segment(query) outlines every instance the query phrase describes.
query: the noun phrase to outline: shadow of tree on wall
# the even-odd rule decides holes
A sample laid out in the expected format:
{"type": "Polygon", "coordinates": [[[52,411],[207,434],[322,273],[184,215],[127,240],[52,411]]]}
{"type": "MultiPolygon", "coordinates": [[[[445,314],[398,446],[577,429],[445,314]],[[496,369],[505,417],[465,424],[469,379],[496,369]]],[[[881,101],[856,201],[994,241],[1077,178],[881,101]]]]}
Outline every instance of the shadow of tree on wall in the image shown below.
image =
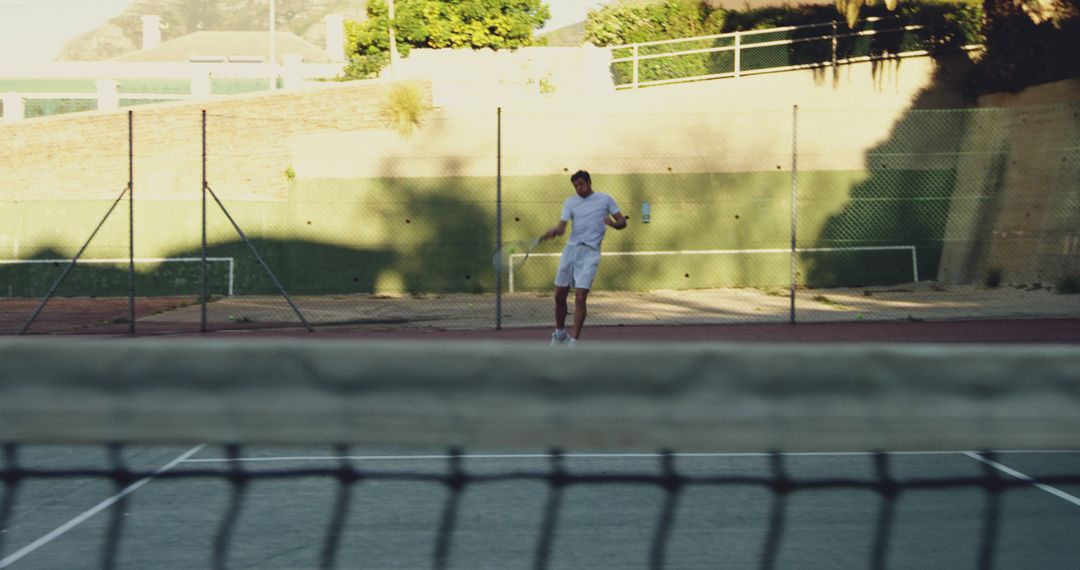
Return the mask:
{"type": "Polygon", "coordinates": [[[494,211],[496,178],[467,177],[460,159],[449,157],[439,160],[441,176],[430,178],[414,178],[395,176],[395,172],[408,171],[408,165],[395,158],[385,159],[381,180],[394,203],[388,240],[396,255],[395,264],[376,268],[380,272],[393,274],[392,279],[406,292],[418,294],[465,293],[490,292],[494,290],[494,270],[490,260],[496,244],[494,211]]]}
{"type": "MultiPolygon", "coordinates": [[[[408,177],[409,165],[403,158],[383,158],[380,168],[371,178],[327,179],[308,179],[290,188],[293,195],[268,221],[260,219],[260,209],[246,206],[235,216],[237,223],[249,233],[250,241],[275,271],[287,291],[300,295],[342,295],[355,294],[428,295],[488,292],[494,288],[490,258],[495,243],[493,213],[495,198],[495,178],[464,177],[459,159],[436,156],[442,175],[435,177],[408,177]],[[250,228],[269,224],[273,235],[296,236],[293,240],[261,237],[250,228]]],[[[232,241],[212,246],[210,256],[234,257],[237,261],[237,290],[246,294],[274,294],[272,281],[245,282],[239,274],[258,275],[263,273],[246,245],[232,241]]],[[[219,218],[215,235],[236,235],[234,230],[219,218]]]]}
{"type": "MultiPolygon", "coordinates": [[[[297,240],[277,240],[255,237],[250,241],[287,292],[295,298],[310,295],[370,295],[374,288],[375,269],[393,265],[395,252],[389,249],[365,250],[297,240]]],[[[33,333],[77,332],[121,334],[128,331],[130,279],[127,263],[96,264],[91,257],[78,262],[65,276],[28,332],[33,333]]],[[[240,240],[219,242],[207,248],[207,258],[231,258],[232,265],[216,260],[208,262],[208,292],[211,304],[228,298],[231,286],[234,301],[247,304],[242,315],[210,313],[211,329],[300,325],[278,289],[245,243],[240,240]],[[258,299],[250,302],[238,301],[243,298],[258,299]]],[[[137,263],[134,282],[136,320],[154,318],[158,323],[139,323],[139,330],[172,331],[191,331],[199,329],[197,308],[202,290],[202,263],[173,261],[151,265],[137,263]],[[166,315],[172,313],[178,318],[171,321],[166,315]]],[[[48,263],[0,266],[0,282],[7,297],[0,300],[0,334],[15,334],[21,329],[68,266],[68,260],[48,263]]],[[[307,299],[296,302],[310,322],[321,324],[345,319],[331,311],[319,311],[318,303],[307,299]]],[[[66,255],[54,249],[42,249],[29,259],[65,260],[66,255]]],[[[173,252],[166,257],[189,259],[201,256],[201,248],[173,252]]]]}
{"type": "MultiPolygon", "coordinates": [[[[866,178],[852,186],[842,209],[830,215],[817,236],[799,236],[798,243],[801,248],[887,247],[914,246],[917,252],[919,280],[937,280],[957,178],[959,158],[964,146],[971,114],[964,110],[935,110],[942,102],[942,92],[973,64],[967,57],[958,57],[949,62],[939,60],[931,85],[916,97],[911,107],[893,126],[887,138],[865,154],[866,178]]],[[[799,254],[805,269],[800,284],[809,287],[851,287],[903,283],[914,281],[909,252],[879,250],[799,254]]],[[[837,192],[836,188],[800,188],[800,212],[809,215],[817,192],[837,192]]],[[[839,120],[858,121],[858,113],[838,114],[839,120]]]]}

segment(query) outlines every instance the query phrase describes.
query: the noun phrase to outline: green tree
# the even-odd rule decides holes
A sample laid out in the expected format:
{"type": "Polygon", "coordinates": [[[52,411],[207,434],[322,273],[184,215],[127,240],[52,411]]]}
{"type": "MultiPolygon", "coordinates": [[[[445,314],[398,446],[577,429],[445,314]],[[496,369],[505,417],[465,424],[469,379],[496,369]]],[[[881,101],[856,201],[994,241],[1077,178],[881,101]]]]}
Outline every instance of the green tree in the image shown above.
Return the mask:
{"type": "MultiPolygon", "coordinates": [[[[394,28],[398,53],[406,57],[411,48],[471,48],[512,49],[534,45],[533,32],[541,27],[550,17],[549,7],[540,0],[395,0],[394,28]]],[[[368,19],[362,22],[346,22],[346,45],[350,58],[343,79],[371,78],[389,63],[389,8],[386,0],[372,0],[367,7],[368,19]]]]}
{"type": "Polygon", "coordinates": [[[983,8],[985,15],[985,53],[979,61],[973,82],[976,92],[1018,91],[1030,86],[1070,78],[1080,77],[1080,65],[1076,65],[1076,54],[1080,52],[1080,0],[1054,0],[1050,2],[1040,2],[1036,0],[984,0],[983,8]]]}
{"type": "MultiPolygon", "coordinates": [[[[614,46],[678,38],[686,38],[719,33],[724,22],[724,10],[712,8],[708,3],[701,0],[665,0],[652,3],[612,3],[597,11],[590,12],[585,27],[586,40],[598,46],[614,46]]],[[[700,54],[673,58],[643,60],[639,66],[639,80],[646,81],[698,76],[715,73],[709,55],[700,54]]],[[[707,41],[702,43],[662,44],[640,48],[639,55],[648,55],[673,51],[713,47],[713,42],[707,41]]],[[[620,61],[612,67],[618,84],[630,83],[633,73],[633,63],[620,61]]],[[[633,51],[619,48],[612,53],[617,58],[628,57],[633,51]]]]}
{"type": "Polygon", "coordinates": [[[697,0],[665,0],[656,3],[636,4],[613,3],[597,11],[591,12],[586,22],[586,38],[595,45],[604,46],[643,42],[661,39],[688,37],[717,33],[716,21],[707,17],[713,12],[724,13],[710,7],[708,3],[697,0]]]}
{"type": "MultiPolygon", "coordinates": [[[[836,19],[836,7],[828,5],[787,5],[740,9],[722,9],[709,0],[658,0],[654,2],[614,3],[590,14],[586,26],[586,40],[600,46],[623,46],[661,40],[699,38],[691,41],[637,45],[638,57],[711,48],[730,48],[725,51],[685,54],[639,60],[636,71],[639,82],[648,82],[710,76],[734,72],[733,37],[708,38],[712,34],[827,23],[836,19]]],[[[926,2],[908,2],[896,6],[895,15],[899,21],[891,21],[885,26],[886,33],[872,40],[853,35],[842,24],[838,31],[844,34],[835,47],[840,57],[878,56],[911,49],[915,46],[939,49],[981,42],[982,14],[977,0],[930,0],[926,2]],[[902,24],[923,24],[919,30],[889,32],[902,24]]],[[[744,71],[789,65],[815,64],[827,61],[833,45],[813,39],[823,33],[820,28],[775,31],[756,37],[758,42],[792,40],[797,42],[789,45],[758,46],[743,52],[739,68],[744,71]]],[[[622,60],[612,66],[618,85],[630,83],[634,75],[634,63],[622,60]]],[[[859,0],[863,16],[882,16],[895,14],[880,3],[864,4],[859,0]]],[[[612,51],[615,58],[626,59],[634,53],[634,48],[620,47],[612,51]]],[[[873,25],[863,22],[857,29],[870,29],[873,25]]],[[[1075,2],[1080,0],[1056,0],[1062,2],[1075,2]]]]}

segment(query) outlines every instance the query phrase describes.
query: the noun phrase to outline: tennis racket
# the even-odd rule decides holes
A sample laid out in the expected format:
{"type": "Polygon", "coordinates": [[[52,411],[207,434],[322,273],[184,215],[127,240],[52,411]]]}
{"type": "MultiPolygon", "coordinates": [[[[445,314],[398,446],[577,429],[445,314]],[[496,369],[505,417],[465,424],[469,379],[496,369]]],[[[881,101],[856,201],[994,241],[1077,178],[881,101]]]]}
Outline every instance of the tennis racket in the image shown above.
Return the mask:
{"type": "Polygon", "coordinates": [[[541,236],[530,240],[504,242],[495,252],[492,257],[492,261],[493,265],[497,271],[504,273],[508,272],[512,268],[517,269],[526,262],[530,255],[543,239],[541,236]]]}

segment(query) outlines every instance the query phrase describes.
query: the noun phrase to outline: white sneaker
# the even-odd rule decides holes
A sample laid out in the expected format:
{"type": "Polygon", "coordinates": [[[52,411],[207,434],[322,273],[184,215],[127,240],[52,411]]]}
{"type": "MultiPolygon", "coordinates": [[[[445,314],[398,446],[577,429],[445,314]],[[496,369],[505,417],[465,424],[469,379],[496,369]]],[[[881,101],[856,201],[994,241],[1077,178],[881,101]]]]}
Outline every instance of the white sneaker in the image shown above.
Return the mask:
{"type": "Polygon", "coordinates": [[[578,344],[577,340],[571,337],[570,337],[568,341],[567,342],[567,346],[570,347],[574,347],[578,344]]]}
{"type": "Polygon", "coordinates": [[[563,344],[572,339],[565,332],[560,335],[553,331],[551,339],[550,346],[558,346],[563,344]]]}

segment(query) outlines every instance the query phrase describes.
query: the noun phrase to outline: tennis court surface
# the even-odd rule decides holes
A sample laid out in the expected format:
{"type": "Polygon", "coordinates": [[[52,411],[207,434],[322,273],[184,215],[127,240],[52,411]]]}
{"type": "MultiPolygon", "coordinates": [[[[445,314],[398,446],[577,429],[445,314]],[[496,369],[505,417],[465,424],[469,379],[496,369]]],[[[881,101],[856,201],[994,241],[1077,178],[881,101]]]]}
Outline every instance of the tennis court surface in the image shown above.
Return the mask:
{"type": "Polygon", "coordinates": [[[567,350],[481,339],[457,342],[286,339],[39,339],[3,339],[0,350],[0,538],[0,568],[1071,568],[1080,557],[1080,350],[1066,345],[805,344],[602,342],[567,350]]]}

